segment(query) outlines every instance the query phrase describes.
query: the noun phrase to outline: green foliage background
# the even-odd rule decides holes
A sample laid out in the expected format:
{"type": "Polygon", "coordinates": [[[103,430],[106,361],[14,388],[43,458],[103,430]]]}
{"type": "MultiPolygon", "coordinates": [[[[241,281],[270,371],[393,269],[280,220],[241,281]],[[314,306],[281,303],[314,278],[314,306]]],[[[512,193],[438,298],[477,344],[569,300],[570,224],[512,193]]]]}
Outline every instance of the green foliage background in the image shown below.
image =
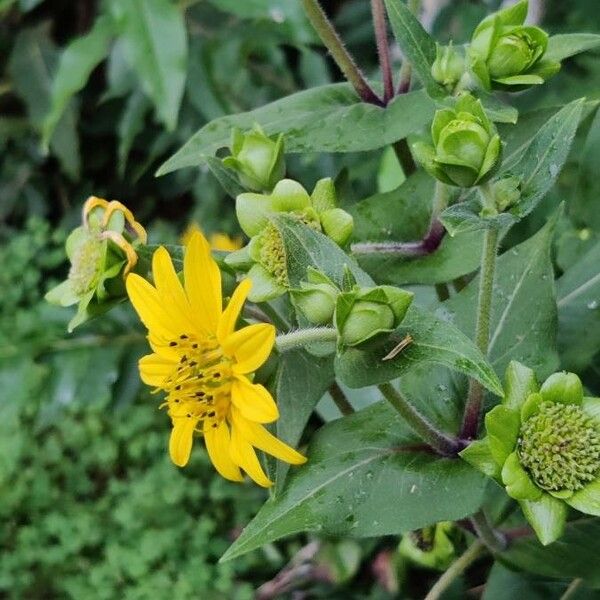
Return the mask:
{"type": "MultiPolygon", "coordinates": [[[[165,452],[169,421],[158,411],[156,398],[140,387],[136,362],[145,345],[133,314],[123,307],[65,340],[63,334],[70,315],[43,302],[43,294],[65,275],[64,238],[78,220],[81,203],[90,194],[123,200],[149,228],[151,242],[174,242],[188,223],[197,220],[205,230],[236,233],[232,205],[208,167],[185,169],[156,179],[153,172],[209,119],[249,110],[299,90],[336,81],[339,77],[303,16],[299,2],[208,0],[176,4],[166,0],[139,0],[133,4],[150,20],[174,11],[185,16],[180,40],[155,39],[187,48],[187,62],[177,76],[145,63],[132,68],[125,58],[127,44],[143,44],[127,10],[121,14],[122,31],[109,45],[83,49],[78,56],[90,59],[80,82],[50,134],[47,117],[52,101],[52,82],[66,44],[91,30],[103,6],[93,1],[0,0],[0,445],[0,595],[10,598],[252,598],[255,589],[273,576],[308,539],[303,535],[219,565],[217,560],[265,501],[264,492],[249,485],[235,486],[217,477],[203,452],[196,451],[191,466],[181,471],[171,465],[165,452]],[[180,85],[181,102],[161,96],[180,85]],[[47,135],[47,155],[40,140],[47,135]]],[[[569,323],[568,338],[558,338],[563,366],[582,371],[589,389],[598,394],[598,321],[587,319],[593,294],[584,308],[568,306],[568,292],[590,275],[580,264],[597,264],[600,220],[586,201],[600,192],[595,174],[600,122],[597,116],[582,127],[575,142],[581,161],[568,163],[556,187],[535,213],[514,228],[506,245],[520,243],[537,230],[564,197],[573,198],[558,226],[553,249],[557,274],[570,270],[558,283],[558,298],[566,307],[558,316],[569,323]]],[[[385,554],[387,567],[408,597],[420,597],[437,574],[408,566],[396,553],[396,538],[371,544],[325,540],[316,562],[326,570],[324,581],[305,584],[313,598],[395,598],[394,586],[372,565],[385,554]]],[[[342,174],[339,180],[348,206],[374,193],[389,193],[402,179],[391,153],[295,154],[289,161],[294,178],[310,183],[323,176],[342,174]]],[[[554,81],[516,101],[522,110],[559,105],[579,96],[600,99],[600,65],[597,52],[569,61],[554,81]]],[[[325,2],[347,43],[369,75],[377,72],[368,4],[361,0],[325,2]]],[[[443,9],[431,27],[440,39],[465,40],[476,23],[496,3],[455,0],[443,9]]],[[[544,24],[552,31],[600,30],[600,21],[594,0],[548,1],[544,24]]],[[[566,584],[518,575],[496,563],[484,597],[502,599],[511,589],[559,597],[566,584]]],[[[447,597],[460,597],[472,582],[459,580],[447,597]]],[[[439,270],[427,281],[427,266],[420,265],[421,283],[434,283],[439,270]]],[[[319,413],[324,421],[336,415],[322,404],[319,413]]],[[[406,264],[396,277],[415,277],[406,264]]],[[[421,227],[425,220],[417,216],[411,226],[421,227]]],[[[120,11],[119,2],[108,2],[110,10],[120,11]]],[[[369,212],[364,202],[356,211],[369,212]]],[[[321,424],[315,416],[309,427],[321,424]]]]}

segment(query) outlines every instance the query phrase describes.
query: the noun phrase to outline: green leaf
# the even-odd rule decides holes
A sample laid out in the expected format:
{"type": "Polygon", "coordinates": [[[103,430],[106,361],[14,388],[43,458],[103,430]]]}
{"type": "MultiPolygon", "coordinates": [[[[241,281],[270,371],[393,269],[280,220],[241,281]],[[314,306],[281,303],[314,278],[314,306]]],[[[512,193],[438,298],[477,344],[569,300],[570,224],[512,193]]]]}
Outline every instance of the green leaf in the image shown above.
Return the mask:
{"type": "MultiPolygon", "coordinates": [[[[280,417],[276,424],[276,431],[277,437],[293,447],[297,446],[301,435],[315,406],[334,380],[333,367],[333,361],[331,357],[315,357],[304,351],[297,350],[285,353],[280,357],[273,387],[273,394],[276,399],[280,413],[280,417]]],[[[290,466],[282,461],[277,461],[275,480],[275,495],[281,491],[290,466]]]]}
{"type": "Polygon", "coordinates": [[[118,124],[117,131],[119,137],[118,156],[118,169],[121,179],[125,172],[128,156],[136,136],[144,130],[144,119],[149,107],[149,103],[147,97],[139,90],[130,95],[127,100],[125,108],[118,124]]]}
{"type": "Polygon", "coordinates": [[[422,363],[434,363],[442,365],[475,378],[495,394],[502,395],[502,387],[493,370],[473,342],[452,325],[412,305],[401,325],[389,338],[385,343],[375,349],[348,349],[336,357],[335,369],[337,374],[344,383],[350,387],[364,387],[385,382],[399,377],[422,363]],[[390,359],[385,359],[406,336],[413,338],[410,344],[394,357],[390,359]]]}
{"type": "Polygon", "coordinates": [[[446,91],[436,82],[431,73],[431,67],[436,57],[436,48],[434,39],[427,33],[416,17],[402,0],[385,0],[385,2],[393,32],[402,51],[415,73],[432,96],[444,96],[446,91]]]}
{"type": "Polygon", "coordinates": [[[99,16],[89,33],[71,42],[65,49],[60,58],[58,68],[52,84],[51,101],[49,111],[44,120],[42,132],[42,144],[47,147],[54,131],[71,98],[85,86],[92,71],[108,54],[109,45],[115,33],[113,20],[106,16],[99,16]]]}
{"type": "Polygon", "coordinates": [[[558,344],[563,368],[577,372],[582,371],[593,359],[600,350],[600,275],[597,268],[600,263],[600,241],[592,248],[577,262],[564,273],[557,283],[557,298],[559,325],[558,334],[558,344]]]}
{"type": "Polygon", "coordinates": [[[597,558],[600,554],[600,519],[584,518],[567,523],[564,534],[558,542],[545,547],[540,544],[533,536],[524,537],[513,541],[508,550],[501,555],[502,562],[506,562],[511,567],[548,577],[563,578],[583,578],[588,585],[596,588],[600,587],[600,575],[597,558]]]}
{"type": "Polygon", "coordinates": [[[187,32],[183,15],[183,9],[170,0],[130,0],[126,2],[111,0],[111,10],[121,30],[126,54],[129,61],[137,73],[147,94],[154,104],[158,116],[168,130],[173,130],[177,123],[178,114],[185,85],[188,53],[187,44],[187,32]]]}
{"type": "Polygon", "coordinates": [[[480,100],[485,110],[486,115],[494,122],[499,123],[505,123],[516,124],[519,116],[518,110],[499,99],[496,95],[481,90],[477,92],[477,96],[480,100]]]}
{"type": "Polygon", "coordinates": [[[539,388],[536,379],[535,374],[532,369],[516,361],[511,361],[508,365],[505,374],[505,396],[503,401],[503,405],[509,408],[520,409],[530,395],[537,392],[539,388]]]}
{"type": "Polygon", "coordinates": [[[416,440],[404,422],[387,403],[380,402],[359,412],[326,425],[314,437],[309,448],[307,465],[292,470],[283,493],[269,500],[226,553],[221,560],[230,560],[276,539],[303,531],[317,531],[326,535],[361,537],[392,535],[422,527],[439,521],[463,518],[476,510],[482,502],[486,478],[462,461],[437,457],[417,451],[414,445],[416,440]]]}
{"type": "MultiPolygon", "coordinates": [[[[498,373],[504,373],[510,360],[517,360],[534,370],[538,377],[543,378],[555,370],[558,365],[555,336],[556,326],[556,306],[551,255],[551,245],[557,218],[556,214],[537,234],[523,243],[505,252],[497,261],[490,330],[489,355],[492,364],[498,373]]],[[[442,305],[441,312],[465,333],[470,336],[474,336],[476,316],[474,308],[477,304],[479,275],[458,294],[442,305]]]]}
{"type": "Polygon", "coordinates": [[[206,156],[205,159],[207,166],[218,181],[223,189],[231,198],[235,198],[248,190],[241,186],[234,172],[224,166],[221,160],[212,156],[206,156]]]}
{"type": "Polygon", "coordinates": [[[326,275],[339,287],[343,287],[345,273],[348,268],[359,285],[368,286],[374,285],[370,277],[359,268],[354,260],[346,254],[333,242],[327,237],[286,214],[277,214],[272,220],[283,239],[286,254],[289,284],[293,288],[299,287],[301,281],[307,281],[307,268],[311,266],[326,275]]]}
{"type": "Polygon", "coordinates": [[[559,111],[539,129],[526,147],[505,159],[500,170],[499,176],[508,175],[519,177],[521,181],[521,196],[519,201],[508,211],[493,218],[483,218],[479,216],[482,205],[474,193],[465,201],[450,207],[442,213],[441,219],[452,236],[460,232],[492,227],[503,228],[519,221],[533,210],[553,186],[568,156],[572,142],[582,117],[584,103],[582,99],[571,102],[559,111]]]}
{"type": "Polygon", "coordinates": [[[574,33],[570,34],[562,34],[551,36],[548,41],[548,44],[544,59],[554,62],[559,62],[567,58],[585,51],[596,48],[600,46],[600,35],[589,33],[574,33]]]}
{"type": "MultiPolygon", "coordinates": [[[[21,30],[15,40],[15,44],[9,58],[8,68],[15,90],[25,103],[31,124],[40,132],[49,109],[52,86],[52,80],[58,60],[58,51],[51,40],[46,25],[34,28],[21,30]]],[[[65,110],[56,127],[50,140],[50,150],[58,159],[65,172],[73,179],[78,180],[80,169],[79,141],[76,128],[78,114],[74,106],[70,105],[65,110]]]]}
{"type": "Polygon", "coordinates": [[[232,128],[249,129],[257,122],[269,136],[284,132],[286,152],[355,152],[372,150],[393,143],[424,126],[433,118],[434,104],[422,90],[398,96],[385,109],[361,102],[349,84],[341,83],[323,86],[299,92],[252,111],[215,119],[201,129],[173,156],[158,169],[157,176],[186,167],[196,166],[203,161],[205,156],[214,155],[218,149],[228,146],[232,128]]]}

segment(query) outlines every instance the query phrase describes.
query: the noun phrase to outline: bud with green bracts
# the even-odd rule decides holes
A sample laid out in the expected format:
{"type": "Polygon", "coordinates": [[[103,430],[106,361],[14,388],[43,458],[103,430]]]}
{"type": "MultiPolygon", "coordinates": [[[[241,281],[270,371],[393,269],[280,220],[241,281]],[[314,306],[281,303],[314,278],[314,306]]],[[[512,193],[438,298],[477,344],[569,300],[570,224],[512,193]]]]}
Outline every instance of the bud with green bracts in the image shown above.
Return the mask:
{"type": "Polygon", "coordinates": [[[372,342],[394,331],[401,323],[413,299],[413,293],[390,286],[383,285],[371,288],[356,288],[350,291],[340,293],[337,299],[334,317],[334,322],[339,334],[339,343],[341,347],[348,346],[357,346],[368,342],[372,342]]]}
{"type": "Polygon", "coordinates": [[[453,46],[452,42],[447,46],[436,45],[436,58],[433,63],[431,69],[431,73],[434,79],[446,88],[449,92],[453,91],[456,85],[462,77],[465,71],[465,58],[463,48],[458,48],[453,46]]]}
{"type": "Polygon", "coordinates": [[[471,71],[486,90],[499,89],[506,91],[518,91],[533,85],[539,85],[558,72],[561,64],[543,59],[548,43],[548,35],[539,27],[523,25],[529,8],[527,0],[523,0],[516,4],[493,14],[484,19],[475,30],[469,47],[470,67],[471,71]]]}
{"type": "Polygon", "coordinates": [[[492,217],[508,210],[519,202],[521,195],[521,180],[519,177],[507,175],[495,181],[488,183],[486,192],[482,196],[483,205],[480,214],[481,217],[492,217]]]}
{"type": "Polygon", "coordinates": [[[453,529],[453,524],[449,522],[441,522],[432,526],[407,533],[402,538],[398,548],[399,554],[420,566],[432,569],[441,570],[446,570],[456,556],[453,543],[449,536],[453,529]]]}
{"type": "Polygon", "coordinates": [[[300,288],[291,290],[291,295],[298,310],[306,317],[308,321],[316,325],[325,325],[331,323],[334,313],[337,298],[340,293],[340,291],[330,279],[325,275],[311,267],[307,268],[307,282],[301,282],[300,288]]]}
{"type": "Polygon", "coordinates": [[[138,263],[137,250],[147,241],[146,231],[135,219],[130,210],[117,201],[109,201],[92,196],[85,203],[83,209],[83,224],[72,231],[66,242],[66,252],[71,265],[67,279],[46,294],[46,301],[65,307],[78,304],[78,311],[67,327],[69,331],[96,315],[104,312],[125,297],[124,278],[138,263]]]}
{"type": "Polygon", "coordinates": [[[575,374],[564,372],[554,373],[539,387],[532,370],[514,360],[507,368],[504,400],[486,415],[485,421],[487,436],[471,444],[461,452],[462,458],[485,473],[495,478],[519,504],[542,544],[548,545],[563,534],[569,506],[589,515],[600,516],[600,399],[584,397],[581,381],[575,374]]]}
{"type": "Polygon", "coordinates": [[[412,145],[415,157],[431,175],[446,184],[465,188],[481,184],[491,177],[501,158],[501,141],[494,125],[487,116],[480,102],[468,93],[464,93],[457,100],[454,108],[446,108],[436,111],[431,128],[432,144],[417,142],[412,145]]]}
{"type": "Polygon", "coordinates": [[[284,177],[286,168],[285,163],[283,134],[279,134],[275,139],[266,136],[259,125],[255,124],[252,130],[243,133],[237,128],[233,129],[230,149],[232,154],[222,160],[224,166],[235,171],[241,184],[246,188],[253,191],[271,191],[276,184],[284,177]]]}

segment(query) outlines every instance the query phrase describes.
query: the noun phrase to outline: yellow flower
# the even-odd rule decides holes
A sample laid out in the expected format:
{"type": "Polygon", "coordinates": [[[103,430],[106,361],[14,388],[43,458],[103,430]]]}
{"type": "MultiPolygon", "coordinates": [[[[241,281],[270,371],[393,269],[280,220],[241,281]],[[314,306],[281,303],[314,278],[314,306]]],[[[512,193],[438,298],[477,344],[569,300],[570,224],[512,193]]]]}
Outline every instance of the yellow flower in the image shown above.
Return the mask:
{"type": "MultiPolygon", "coordinates": [[[[209,239],[210,247],[214,250],[232,252],[240,249],[243,244],[242,238],[239,236],[232,237],[224,233],[215,232],[215,233],[210,234],[209,239]]],[[[202,233],[202,231],[196,222],[191,222],[181,237],[181,243],[186,246],[194,233],[202,233]]]]}
{"type": "Polygon", "coordinates": [[[149,330],[148,338],[154,353],[140,359],[140,374],[144,383],[167,392],[166,405],[173,425],[169,446],[172,462],[181,467],[188,463],[195,432],[202,433],[211,461],[222,476],[233,481],[242,481],[241,468],[259,485],[266,487],[271,485],[258,460],[254,446],[290,464],[302,464],[306,458],[270,434],[262,424],[275,421],[279,417],[277,407],[270,393],[261,385],[252,383],[252,375],[269,357],[275,341],[275,328],[269,324],[252,324],[236,331],[236,323],[251,286],[250,280],[243,280],[235,290],[227,307],[222,310],[221,273],[211,254],[208,242],[200,232],[194,232],[186,247],[182,286],[166,249],[161,247],[154,253],[152,268],[155,287],[136,274],[129,275],[126,282],[128,294],[142,321],[149,330]]]}

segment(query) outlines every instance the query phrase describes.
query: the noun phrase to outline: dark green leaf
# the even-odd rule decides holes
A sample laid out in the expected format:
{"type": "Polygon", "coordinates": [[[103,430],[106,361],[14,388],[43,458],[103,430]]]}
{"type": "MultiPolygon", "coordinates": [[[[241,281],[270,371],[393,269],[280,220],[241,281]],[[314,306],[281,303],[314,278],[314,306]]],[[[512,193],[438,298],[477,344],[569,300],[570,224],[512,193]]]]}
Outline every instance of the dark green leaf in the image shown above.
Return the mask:
{"type": "Polygon", "coordinates": [[[111,19],[105,16],[100,16],[89,33],[71,42],[63,52],[60,58],[58,68],[52,84],[52,91],[49,111],[44,120],[42,135],[42,143],[47,146],[57,125],[71,98],[85,86],[92,71],[107,55],[109,48],[109,44],[114,34],[114,25],[111,19]]]}
{"type": "Polygon", "coordinates": [[[373,350],[349,348],[336,357],[335,367],[336,373],[345,384],[351,387],[364,387],[385,382],[397,378],[423,363],[437,363],[475,378],[497,395],[502,395],[502,387],[492,368],[472,341],[463,334],[453,325],[432,315],[412,305],[402,324],[389,338],[385,343],[373,350]],[[393,358],[384,360],[395,347],[409,334],[413,341],[393,358]]]}
{"type": "Polygon", "coordinates": [[[401,0],[384,0],[386,5],[391,25],[397,41],[403,53],[417,75],[430,94],[436,96],[441,96],[445,95],[443,88],[435,81],[431,73],[431,66],[436,56],[436,48],[434,39],[427,33],[418,20],[405,3],[401,0]]]}
{"type": "MultiPolygon", "coordinates": [[[[489,357],[497,373],[503,374],[510,360],[518,360],[535,371],[539,378],[544,378],[558,366],[555,337],[556,325],[556,307],[553,274],[550,252],[556,220],[556,216],[533,237],[501,255],[497,262],[490,330],[489,357]]],[[[474,336],[479,278],[478,276],[459,294],[444,303],[441,314],[470,336],[474,336]]]]}
{"type": "MultiPolygon", "coordinates": [[[[285,353],[280,358],[273,391],[280,411],[280,417],[277,422],[276,429],[277,437],[293,447],[297,446],[301,435],[312,412],[316,405],[333,381],[333,362],[332,357],[316,357],[300,350],[285,353]]],[[[277,461],[275,480],[275,493],[280,493],[290,466],[282,461],[277,461]]]]}
{"type": "Polygon", "coordinates": [[[600,45],[600,35],[589,33],[574,33],[570,34],[562,34],[551,36],[548,41],[548,46],[543,60],[549,60],[555,62],[559,62],[567,58],[585,51],[596,48],[600,45]]]}
{"type": "Polygon", "coordinates": [[[118,166],[119,174],[123,177],[126,167],[128,156],[136,136],[143,131],[145,116],[149,108],[149,103],[147,97],[139,90],[130,94],[118,125],[119,144],[118,149],[118,166]]]}
{"type": "Polygon", "coordinates": [[[176,124],[180,105],[185,85],[187,62],[187,33],[181,7],[170,0],[130,0],[126,2],[112,0],[111,9],[121,29],[127,56],[142,82],[145,91],[152,100],[159,118],[169,130],[173,130],[176,124]]]}
{"type": "Polygon", "coordinates": [[[585,255],[562,275],[557,284],[559,329],[558,334],[558,340],[562,366],[567,369],[579,372],[589,365],[593,358],[600,350],[600,243],[596,243],[585,255]]]}
{"type": "Polygon", "coordinates": [[[323,86],[300,92],[249,112],[223,117],[210,122],[197,132],[179,151],[160,167],[157,174],[161,175],[186,167],[197,166],[208,155],[214,155],[218,149],[229,145],[232,128],[249,129],[258,122],[269,136],[284,132],[286,152],[354,152],[372,150],[392,143],[427,124],[434,114],[434,104],[421,90],[396,97],[385,109],[361,102],[349,84],[342,83],[323,86]]]}
{"type": "Polygon", "coordinates": [[[600,572],[597,559],[600,554],[600,519],[585,518],[567,523],[564,535],[556,542],[545,547],[541,545],[533,535],[515,540],[506,552],[502,554],[501,561],[507,562],[510,566],[548,577],[567,578],[583,578],[589,586],[596,588],[600,587],[600,572]]]}
{"type": "Polygon", "coordinates": [[[268,501],[221,560],[229,560],[279,538],[302,531],[318,531],[328,535],[362,537],[397,534],[439,521],[462,518],[478,509],[482,500],[486,479],[462,461],[441,458],[415,450],[415,435],[409,432],[406,424],[388,404],[381,402],[357,413],[324,426],[313,439],[308,454],[308,463],[300,468],[294,468],[282,493],[268,501]]]}
{"type": "Polygon", "coordinates": [[[230,197],[235,198],[240,194],[246,192],[247,190],[241,186],[234,172],[224,166],[221,160],[212,156],[206,156],[204,159],[208,167],[220,184],[223,189],[230,197]]]}

